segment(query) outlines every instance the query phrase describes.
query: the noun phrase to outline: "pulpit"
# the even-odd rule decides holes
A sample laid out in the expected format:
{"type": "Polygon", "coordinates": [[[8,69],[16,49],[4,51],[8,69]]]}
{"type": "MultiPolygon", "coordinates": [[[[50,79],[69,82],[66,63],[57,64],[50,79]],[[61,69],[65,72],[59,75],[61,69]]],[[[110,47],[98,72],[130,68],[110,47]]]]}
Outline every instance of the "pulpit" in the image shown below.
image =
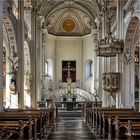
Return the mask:
{"type": "Polygon", "coordinates": [[[103,89],[108,92],[111,93],[117,92],[119,90],[120,86],[120,76],[121,74],[117,72],[109,72],[107,73],[103,73],[103,89]]]}

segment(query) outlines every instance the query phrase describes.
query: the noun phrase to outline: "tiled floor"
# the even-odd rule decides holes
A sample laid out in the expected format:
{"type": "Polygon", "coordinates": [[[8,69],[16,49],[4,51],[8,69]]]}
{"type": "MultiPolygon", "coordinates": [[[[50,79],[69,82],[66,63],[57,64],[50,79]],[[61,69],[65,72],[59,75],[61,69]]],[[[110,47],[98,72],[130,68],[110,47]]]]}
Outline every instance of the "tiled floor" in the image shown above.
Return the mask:
{"type": "Polygon", "coordinates": [[[48,138],[50,140],[92,140],[90,139],[94,140],[95,138],[88,128],[85,124],[83,120],[82,121],[81,117],[59,117],[58,122],[57,121],[56,126],[54,130],[50,135],[48,138]]]}

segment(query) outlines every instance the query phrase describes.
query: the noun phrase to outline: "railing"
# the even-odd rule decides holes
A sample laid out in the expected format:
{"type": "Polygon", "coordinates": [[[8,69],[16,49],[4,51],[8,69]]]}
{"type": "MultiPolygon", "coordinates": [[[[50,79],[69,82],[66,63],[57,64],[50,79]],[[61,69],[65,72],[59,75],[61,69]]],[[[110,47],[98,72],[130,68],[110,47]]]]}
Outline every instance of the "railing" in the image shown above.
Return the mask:
{"type": "MultiPolygon", "coordinates": [[[[88,92],[78,88],[74,88],[70,90],[70,93],[71,95],[76,97],[78,101],[96,101],[100,100],[98,99],[92,94],[88,92]]],[[[45,99],[53,99],[53,101],[57,101],[61,99],[59,98],[66,96],[67,98],[69,91],[68,89],[58,89],[53,92],[49,93],[45,96],[45,99]]]]}

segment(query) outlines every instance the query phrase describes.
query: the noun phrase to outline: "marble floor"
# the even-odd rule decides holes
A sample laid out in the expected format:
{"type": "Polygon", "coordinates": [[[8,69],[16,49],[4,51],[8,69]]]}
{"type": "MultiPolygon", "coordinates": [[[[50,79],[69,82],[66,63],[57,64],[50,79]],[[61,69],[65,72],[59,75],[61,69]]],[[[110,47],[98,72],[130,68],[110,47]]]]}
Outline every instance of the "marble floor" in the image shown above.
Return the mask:
{"type": "Polygon", "coordinates": [[[81,117],[59,117],[53,132],[51,133],[47,139],[50,140],[92,140],[90,139],[94,140],[95,138],[94,136],[90,131],[84,122],[81,117]]]}

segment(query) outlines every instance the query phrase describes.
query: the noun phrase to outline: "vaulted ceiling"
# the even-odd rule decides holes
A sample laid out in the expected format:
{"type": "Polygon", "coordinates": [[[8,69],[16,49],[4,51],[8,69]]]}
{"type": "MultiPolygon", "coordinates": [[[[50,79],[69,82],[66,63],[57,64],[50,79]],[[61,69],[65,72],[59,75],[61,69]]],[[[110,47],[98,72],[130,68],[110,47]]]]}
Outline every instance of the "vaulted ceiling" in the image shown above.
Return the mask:
{"type": "MultiPolygon", "coordinates": [[[[85,35],[90,33],[92,29],[95,29],[96,27],[95,18],[99,16],[101,13],[101,6],[103,1],[108,1],[106,0],[36,0],[40,14],[44,16],[45,19],[44,28],[47,28],[49,33],[55,35],[73,35],[71,36],[78,35],[85,35]]],[[[114,7],[116,7],[116,0],[109,0],[110,5],[111,5],[114,7]]],[[[25,0],[25,5],[31,3],[31,0],[25,0]]]]}
{"type": "Polygon", "coordinates": [[[96,1],[94,0],[45,0],[40,6],[40,10],[41,14],[45,17],[45,22],[44,26],[48,29],[49,33],[56,35],[83,35],[88,34],[90,33],[92,28],[96,28],[96,25],[94,21],[97,16],[100,12],[99,7],[96,1]]]}

